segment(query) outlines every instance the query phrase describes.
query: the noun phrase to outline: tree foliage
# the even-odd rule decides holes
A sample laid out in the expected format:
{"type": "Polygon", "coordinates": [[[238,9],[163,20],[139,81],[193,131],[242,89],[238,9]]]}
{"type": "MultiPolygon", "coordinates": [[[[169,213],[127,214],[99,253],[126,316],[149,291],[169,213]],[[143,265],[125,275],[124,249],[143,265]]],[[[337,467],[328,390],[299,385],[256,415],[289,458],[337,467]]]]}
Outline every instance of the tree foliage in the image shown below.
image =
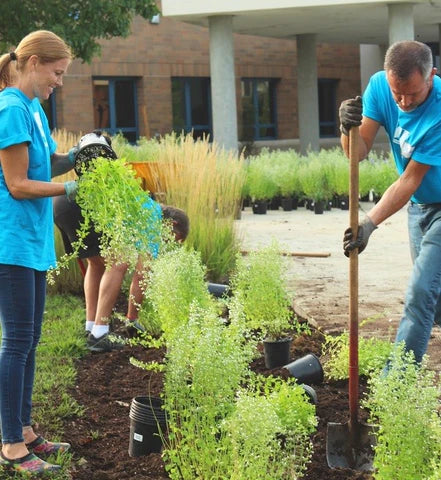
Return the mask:
{"type": "Polygon", "coordinates": [[[3,0],[0,4],[0,48],[3,52],[15,45],[26,35],[32,31],[40,29],[50,30],[61,36],[71,47],[76,57],[88,62],[96,55],[100,54],[100,46],[98,42],[101,39],[109,39],[116,36],[127,37],[130,33],[130,25],[135,14],[147,19],[160,12],[154,0],[20,0],[19,4],[14,0],[3,0]]]}

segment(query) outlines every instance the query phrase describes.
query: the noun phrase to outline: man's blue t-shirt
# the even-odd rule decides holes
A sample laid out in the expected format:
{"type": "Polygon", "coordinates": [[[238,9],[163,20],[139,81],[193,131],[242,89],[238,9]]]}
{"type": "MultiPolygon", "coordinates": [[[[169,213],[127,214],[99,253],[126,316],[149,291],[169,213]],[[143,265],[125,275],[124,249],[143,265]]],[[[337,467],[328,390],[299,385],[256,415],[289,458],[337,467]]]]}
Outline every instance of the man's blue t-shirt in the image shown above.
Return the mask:
{"type": "Polygon", "coordinates": [[[433,82],[433,87],[428,97],[424,102],[411,112],[404,112],[397,105],[394,100],[389,86],[387,82],[385,71],[381,71],[372,76],[363,96],[363,115],[372,119],[384,126],[389,138],[397,169],[399,174],[403,173],[410,159],[420,163],[432,166],[424,177],[421,184],[412,197],[412,201],[419,203],[441,203],[441,79],[435,75],[433,82]]]}
{"type": "MultiPolygon", "coordinates": [[[[54,229],[52,203],[52,197],[42,198],[17,200],[12,197],[6,185],[3,171],[0,165],[0,263],[28,267],[41,271],[45,271],[56,263],[54,243],[54,229]]],[[[38,99],[31,100],[18,89],[8,87],[0,92],[0,150],[18,144],[26,143],[28,147],[29,165],[27,175],[30,180],[51,181],[51,165],[50,158],[56,149],[56,144],[51,137],[47,119],[38,99]]]]}

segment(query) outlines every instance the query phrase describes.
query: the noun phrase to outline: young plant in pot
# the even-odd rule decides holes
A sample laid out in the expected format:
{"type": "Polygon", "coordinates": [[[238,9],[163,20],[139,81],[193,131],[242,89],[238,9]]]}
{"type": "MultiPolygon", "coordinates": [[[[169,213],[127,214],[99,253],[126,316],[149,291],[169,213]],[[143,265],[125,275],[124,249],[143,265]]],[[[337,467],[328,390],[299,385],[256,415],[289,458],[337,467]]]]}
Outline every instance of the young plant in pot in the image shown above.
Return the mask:
{"type": "Polygon", "coordinates": [[[247,177],[246,182],[248,191],[252,201],[252,205],[253,213],[258,214],[266,214],[269,200],[278,194],[278,187],[273,177],[273,173],[269,164],[265,160],[264,158],[255,157],[250,162],[247,172],[247,177]]]}
{"type": "Polygon", "coordinates": [[[285,162],[279,164],[276,173],[276,182],[279,188],[282,199],[281,200],[281,204],[284,211],[290,211],[297,208],[297,202],[294,203],[294,196],[298,197],[300,190],[300,184],[296,169],[291,167],[293,162],[288,163],[286,160],[285,162]]]}
{"type": "Polygon", "coordinates": [[[288,333],[294,327],[291,319],[292,315],[290,298],[286,286],[285,275],[286,271],[283,257],[277,244],[274,241],[271,245],[252,252],[246,257],[238,256],[235,271],[232,276],[231,287],[234,299],[239,302],[242,306],[248,329],[253,332],[259,334],[263,341],[266,368],[275,368],[289,363],[290,357],[290,348],[292,339],[288,333]]]}
{"type": "Polygon", "coordinates": [[[322,164],[319,159],[310,155],[310,161],[304,164],[300,170],[300,178],[302,189],[306,196],[314,201],[314,212],[317,214],[322,214],[324,210],[324,206],[327,199],[332,198],[332,193],[329,184],[329,179],[327,175],[327,171],[322,164]]]}
{"type": "Polygon", "coordinates": [[[180,326],[187,322],[192,308],[202,308],[215,311],[217,307],[214,298],[210,295],[205,281],[206,269],[202,262],[200,253],[190,248],[181,247],[161,253],[157,259],[152,263],[145,286],[146,297],[152,308],[152,314],[160,326],[163,339],[167,345],[173,338],[180,326]]]}

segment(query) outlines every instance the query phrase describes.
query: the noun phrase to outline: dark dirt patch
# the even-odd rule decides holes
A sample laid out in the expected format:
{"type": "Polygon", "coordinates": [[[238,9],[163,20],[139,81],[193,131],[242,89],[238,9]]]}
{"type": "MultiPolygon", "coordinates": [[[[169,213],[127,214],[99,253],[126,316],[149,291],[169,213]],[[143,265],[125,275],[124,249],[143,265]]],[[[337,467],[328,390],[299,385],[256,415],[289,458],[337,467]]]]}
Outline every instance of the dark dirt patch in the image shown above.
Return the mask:
{"type": "MultiPolygon", "coordinates": [[[[129,358],[133,356],[146,361],[163,358],[163,350],[146,350],[140,347],[131,348],[127,346],[121,351],[87,355],[77,363],[78,377],[73,395],[78,402],[87,409],[82,417],[70,420],[64,428],[72,444],[75,466],[72,476],[74,480],[120,480],[124,479],[167,480],[167,476],[160,454],[151,454],[144,457],[131,458],[128,454],[129,438],[129,409],[133,397],[149,393],[156,396],[162,389],[162,374],[147,372],[133,366],[129,362],[129,358]]],[[[317,415],[319,420],[318,431],[313,435],[314,453],[307,472],[304,478],[308,480],[371,480],[371,475],[346,469],[330,469],[326,462],[326,429],[328,422],[346,422],[348,418],[348,405],[347,382],[331,382],[314,387],[318,396],[317,415]]],[[[293,343],[291,353],[293,359],[298,358],[308,353],[313,353],[320,357],[323,335],[314,329],[312,335],[298,337],[293,343]]],[[[253,370],[266,374],[285,375],[285,369],[266,370],[262,356],[252,363],[253,370]]]]}

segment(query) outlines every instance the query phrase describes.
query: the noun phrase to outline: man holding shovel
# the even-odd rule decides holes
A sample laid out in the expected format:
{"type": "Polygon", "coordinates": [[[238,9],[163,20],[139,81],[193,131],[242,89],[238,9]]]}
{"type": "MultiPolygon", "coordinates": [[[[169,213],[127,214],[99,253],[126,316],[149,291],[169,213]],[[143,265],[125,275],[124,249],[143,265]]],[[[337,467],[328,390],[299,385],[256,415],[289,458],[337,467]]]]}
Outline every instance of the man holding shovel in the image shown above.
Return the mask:
{"type": "Polygon", "coordinates": [[[416,361],[420,362],[427,349],[432,327],[436,323],[441,324],[441,148],[441,80],[436,74],[430,48],[425,44],[415,41],[401,41],[390,46],[385,57],[384,70],[376,73],[371,78],[362,99],[358,97],[343,101],[340,107],[341,145],[348,156],[348,134],[351,127],[359,126],[359,161],[367,157],[380,126],[384,127],[389,137],[392,151],[399,177],[387,190],[379,201],[359,224],[356,239],[351,228],[345,230],[343,244],[345,256],[355,249],[360,253],[366,248],[369,237],[379,224],[408,204],[408,220],[409,238],[413,268],[406,295],[403,315],[396,336],[396,343],[404,342],[406,350],[413,351],[416,361]]]}

